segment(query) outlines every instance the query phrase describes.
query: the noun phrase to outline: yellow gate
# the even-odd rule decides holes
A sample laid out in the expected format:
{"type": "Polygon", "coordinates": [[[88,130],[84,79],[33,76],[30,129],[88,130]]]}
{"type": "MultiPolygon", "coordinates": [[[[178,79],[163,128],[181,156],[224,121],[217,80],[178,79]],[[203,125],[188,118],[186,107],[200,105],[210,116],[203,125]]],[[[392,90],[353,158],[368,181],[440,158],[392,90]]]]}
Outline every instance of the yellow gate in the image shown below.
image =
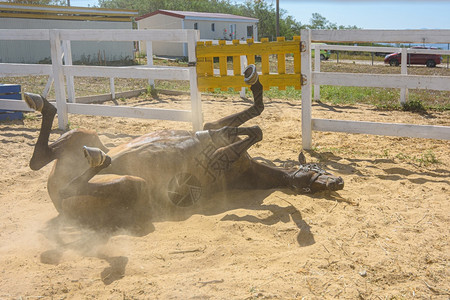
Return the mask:
{"type": "Polygon", "coordinates": [[[285,37],[278,37],[276,42],[269,42],[267,38],[261,39],[261,43],[254,43],[253,39],[248,39],[246,44],[240,44],[239,40],[233,40],[233,44],[226,44],[226,41],[220,40],[218,45],[213,45],[211,41],[197,43],[196,53],[197,59],[197,65],[198,87],[200,91],[211,91],[218,87],[222,90],[226,90],[231,87],[238,90],[244,87],[248,87],[244,82],[244,77],[241,73],[241,65],[240,56],[246,55],[248,64],[255,64],[255,56],[260,56],[261,60],[261,65],[257,64],[257,68],[260,73],[260,81],[266,91],[271,87],[275,86],[282,90],[287,86],[292,86],[296,89],[301,89],[301,71],[300,46],[301,42],[299,36],[295,36],[292,41],[285,41],[285,37]],[[287,73],[286,68],[286,59],[293,59],[293,70],[287,73]],[[218,57],[219,74],[214,74],[214,58],[218,57]],[[228,75],[228,57],[232,57],[232,75],[228,75]],[[277,59],[276,63],[271,66],[269,60],[269,55],[276,55],[277,59]]]}

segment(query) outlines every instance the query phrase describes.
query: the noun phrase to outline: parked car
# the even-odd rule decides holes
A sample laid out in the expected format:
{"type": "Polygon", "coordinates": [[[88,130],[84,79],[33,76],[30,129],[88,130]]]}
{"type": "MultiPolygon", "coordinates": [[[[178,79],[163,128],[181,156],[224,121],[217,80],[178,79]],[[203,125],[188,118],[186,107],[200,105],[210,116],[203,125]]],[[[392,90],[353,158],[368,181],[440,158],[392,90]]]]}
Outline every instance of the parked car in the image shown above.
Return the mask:
{"type": "MultiPolygon", "coordinates": [[[[330,57],[330,51],[325,49],[321,49],[320,52],[320,60],[328,60],[330,57]]],[[[312,54],[314,58],[314,45],[325,45],[327,44],[319,43],[312,43],[312,54]]]]}
{"type": "MultiPolygon", "coordinates": [[[[428,67],[434,67],[442,62],[443,59],[441,55],[429,53],[425,54],[419,53],[409,53],[407,59],[408,64],[422,65],[426,65],[428,67]]],[[[401,61],[401,53],[393,53],[385,56],[384,62],[392,66],[396,66],[400,65],[401,61]]],[[[413,47],[410,49],[435,49],[437,48],[417,47],[413,47]]]]}

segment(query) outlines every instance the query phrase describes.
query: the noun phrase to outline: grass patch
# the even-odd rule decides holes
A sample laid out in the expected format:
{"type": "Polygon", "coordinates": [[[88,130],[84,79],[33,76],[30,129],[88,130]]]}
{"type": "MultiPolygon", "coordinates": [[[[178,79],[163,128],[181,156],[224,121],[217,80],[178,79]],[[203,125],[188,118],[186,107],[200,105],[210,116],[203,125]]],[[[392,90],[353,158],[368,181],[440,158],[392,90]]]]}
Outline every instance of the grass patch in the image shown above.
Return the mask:
{"type": "Polygon", "coordinates": [[[426,109],[421,100],[411,100],[403,104],[402,105],[403,110],[407,111],[416,112],[426,112],[426,109]]]}
{"type": "Polygon", "coordinates": [[[437,91],[410,90],[409,95],[409,100],[402,106],[399,101],[400,97],[400,90],[396,89],[382,88],[354,87],[328,86],[321,86],[321,101],[337,105],[353,105],[359,103],[372,105],[381,110],[400,110],[416,112],[425,112],[428,110],[436,110],[441,111],[450,110],[450,93],[437,91]]]}
{"type": "Polygon", "coordinates": [[[293,87],[288,87],[287,86],[285,90],[279,90],[278,87],[271,87],[269,91],[264,91],[264,96],[271,98],[284,99],[289,99],[301,101],[301,90],[297,90],[293,87]]]}
{"type": "Polygon", "coordinates": [[[432,165],[441,164],[441,162],[431,150],[428,150],[428,151],[418,156],[414,155],[415,156],[411,156],[400,153],[395,156],[395,158],[403,162],[411,162],[419,165],[420,166],[427,166],[432,165]]]}
{"type": "Polygon", "coordinates": [[[37,115],[34,113],[23,113],[23,118],[26,120],[34,121],[38,119],[37,115]]]}
{"type": "Polygon", "coordinates": [[[360,103],[377,105],[382,106],[393,106],[394,103],[398,102],[399,92],[395,90],[391,89],[356,87],[325,86],[321,86],[321,100],[335,104],[353,104],[360,103]]]}

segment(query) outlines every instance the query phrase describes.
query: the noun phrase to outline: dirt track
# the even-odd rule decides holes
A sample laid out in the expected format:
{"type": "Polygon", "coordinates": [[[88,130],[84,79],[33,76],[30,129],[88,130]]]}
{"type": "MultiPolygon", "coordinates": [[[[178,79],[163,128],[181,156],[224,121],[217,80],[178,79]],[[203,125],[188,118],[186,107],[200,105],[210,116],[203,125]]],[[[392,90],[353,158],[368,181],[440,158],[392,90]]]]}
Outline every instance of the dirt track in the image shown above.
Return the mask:
{"type": "MultiPolygon", "coordinates": [[[[138,236],[124,231],[108,234],[66,225],[57,226],[57,214],[46,192],[46,180],[51,169],[50,165],[35,173],[27,166],[39,131],[40,115],[32,114],[22,122],[0,123],[0,163],[2,170],[0,181],[0,273],[0,299],[36,298],[51,299],[248,299],[256,298],[305,299],[341,298],[354,299],[413,299],[448,299],[450,294],[449,254],[450,202],[450,141],[323,133],[313,133],[314,151],[306,153],[307,159],[321,162],[328,170],[343,177],[346,185],[342,192],[312,195],[294,195],[289,190],[275,191],[229,191],[171,216],[157,215],[145,232],[138,236]]],[[[261,117],[250,122],[262,126],[265,139],[251,149],[250,154],[254,157],[279,166],[294,164],[301,147],[300,119],[301,109],[299,103],[266,98],[266,108],[261,117]]],[[[96,129],[106,146],[111,147],[152,130],[164,128],[190,128],[189,124],[101,117],[70,116],[70,126],[96,129]]],[[[315,117],[404,122],[450,126],[450,112],[422,115],[405,112],[380,112],[366,106],[332,107],[315,104],[314,110],[315,117]]],[[[204,97],[205,120],[210,121],[239,110],[251,104],[236,97],[204,97]]],[[[161,96],[157,99],[136,99],[127,101],[136,105],[189,108],[187,96],[161,96]]],[[[50,137],[53,142],[61,133],[56,129],[50,137]]]]}

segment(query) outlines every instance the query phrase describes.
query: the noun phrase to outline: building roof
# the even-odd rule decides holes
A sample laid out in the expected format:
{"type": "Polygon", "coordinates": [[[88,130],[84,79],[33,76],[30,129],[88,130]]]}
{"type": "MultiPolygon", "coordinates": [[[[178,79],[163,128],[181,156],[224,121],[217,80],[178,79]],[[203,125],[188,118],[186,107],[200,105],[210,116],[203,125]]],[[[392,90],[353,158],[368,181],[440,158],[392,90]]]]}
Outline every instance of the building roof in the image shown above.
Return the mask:
{"type": "Polygon", "coordinates": [[[130,22],[133,17],[137,16],[138,11],[134,10],[107,9],[101,8],[72,7],[49,5],[42,5],[28,4],[4,2],[0,2],[0,17],[11,18],[22,18],[45,19],[72,20],[107,21],[117,21],[130,22]]]}
{"type": "Polygon", "coordinates": [[[259,22],[259,19],[241,16],[229,14],[219,13],[198,12],[188,11],[184,11],[162,10],[157,10],[157,11],[140,16],[136,18],[136,22],[137,21],[159,14],[161,14],[188,20],[204,20],[221,21],[244,22],[259,22]]]}

